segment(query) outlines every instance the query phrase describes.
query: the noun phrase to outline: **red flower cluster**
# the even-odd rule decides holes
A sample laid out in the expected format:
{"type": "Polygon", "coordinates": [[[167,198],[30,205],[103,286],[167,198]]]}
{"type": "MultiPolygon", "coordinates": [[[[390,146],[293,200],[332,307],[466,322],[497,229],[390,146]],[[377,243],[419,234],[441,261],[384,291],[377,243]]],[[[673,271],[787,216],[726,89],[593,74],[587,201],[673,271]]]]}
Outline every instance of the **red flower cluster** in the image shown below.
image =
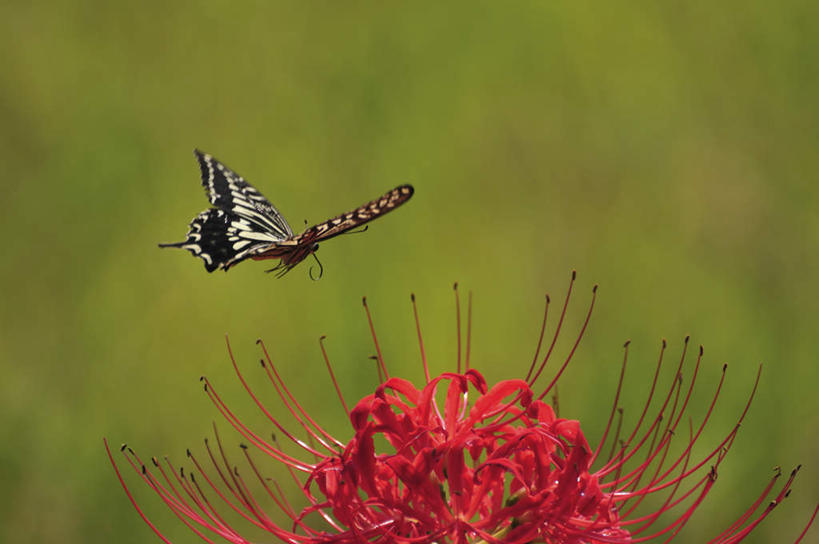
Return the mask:
{"type": "Polygon", "coordinates": [[[589,471],[592,453],[577,421],[558,419],[549,405],[534,398],[525,380],[505,380],[488,391],[485,380],[477,371],[469,370],[462,374],[449,373],[436,377],[420,391],[404,379],[392,378],[359,402],[350,415],[355,433],[340,455],[328,456],[316,465],[307,483],[315,482],[335,518],[347,528],[350,543],[384,539],[390,542],[466,542],[476,540],[511,542],[630,542],[629,533],[619,527],[618,499],[601,489],[597,476],[589,471]],[[375,452],[373,435],[381,435],[391,446],[390,454],[375,452]],[[435,401],[439,387],[447,385],[442,412],[435,401]],[[479,396],[471,406],[468,401],[471,389],[479,396]]]}
{"type": "MultiPolygon", "coordinates": [[[[418,329],[426,382],[420,389],[405,379],[389,377],[373,330],[382,383],[350,411],[338,392],[352,425],[353,437],[345,443],[333,437],[314,421],[286,387],[263,344],[263,364],[270,381],[308,440],[301,440],[271,415],[244,379],[231,352],[231,357],[242,384],[279,431],[305,451],[309,461],[288,456],[274,439],[272,443],[248,428],[230,411],[206,379],[204,387],[215,405],[237,431],[263,454],[287,466],[301,489],[306,506],[294,508],[277,485],[264,477],[245,446],[244,453],[259,488],[290,520],[288,529],[268,517],[239,469],[229,463],[219,440],[217,453],[205,442],[213,468],[208,473],[189,451],[196,471],[186,473],[153,458],[154,471],[149,470],[129,447],[122,446],[127,461],[187,526],[208,542],[213,534],[233,543],[247,542],[225,520],[210,498],[215,496],[251,524],[289,543],[514,543],[543,542],[552,544],[627,543],[674,539],[715,483],[718,467],[725,458],[754,394],[733,429],[701,459],[692,460],[692,449],[700,437],[724,382],[720,380],[708,411],[696,430],[690,424],[683,445],[670,451],[689,402],[702,357],[701,347],[687,388],[682,385],[685,349],[675,372],[676,378],[664,396],[656,390],[666,346],[664,342],[646,403],[631,433],[622,437],[622,411],[618,409],[622,372],[606,430],[596,449],[590,448],[578,421],[561,419],[545,400],[572,357],[586,325],[550,385],[536,395],[532,388],[552,354],[570,300],[567,294],[551,345],[541,361],[539,355],[546,322],[545,315],[538,349],[526,380],[505,380],[489,388],[481,374],[469,366],[467,341],[466,369],[457,371],[431,378],[418,329]],[[599,457],[618,413],[620,417],[605,462],[599,457]],[[659,405],[655,418],[646,417],[653,400],[659,405]],[[646,498],[658,496],[647,511],[646,498]]],[[[755,502],[733,524],[710,543],[739,543],[788,495],[796,470],[771,500],[764,504],[779,476],[778,470],[755,502]]],[[[115,463],[118,477],[138,511],[164,542],[168,541],[137,507],[115,463]]]]}

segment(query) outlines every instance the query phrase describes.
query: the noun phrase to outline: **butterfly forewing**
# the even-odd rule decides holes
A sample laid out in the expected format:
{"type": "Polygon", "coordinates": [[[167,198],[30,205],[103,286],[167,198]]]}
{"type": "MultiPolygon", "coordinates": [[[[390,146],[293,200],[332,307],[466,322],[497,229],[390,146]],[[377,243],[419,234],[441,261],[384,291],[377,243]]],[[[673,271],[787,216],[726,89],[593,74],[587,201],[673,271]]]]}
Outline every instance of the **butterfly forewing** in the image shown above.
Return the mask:
{"type": "Polygon", "coordinates": [[[194,150],[200,165],[203,186],[211,203],[216,207],[239,216],[278,236],[279,241],[293,237],[293,233],[289,225],[276,208],[259,192],[239,175],[208,154],[194,150]]]}
{"type": "Polygon", "coordinates": [[[414,193],[413,187],[409,185],[401,185],[385,194],[381,197],[361,206],[354,210],[340,215],[310,228],[295,238],[300,243],[313,242],[318,242],[332,238],[349,230],[360,226],[390,211],[407,201],[414,193]]]}

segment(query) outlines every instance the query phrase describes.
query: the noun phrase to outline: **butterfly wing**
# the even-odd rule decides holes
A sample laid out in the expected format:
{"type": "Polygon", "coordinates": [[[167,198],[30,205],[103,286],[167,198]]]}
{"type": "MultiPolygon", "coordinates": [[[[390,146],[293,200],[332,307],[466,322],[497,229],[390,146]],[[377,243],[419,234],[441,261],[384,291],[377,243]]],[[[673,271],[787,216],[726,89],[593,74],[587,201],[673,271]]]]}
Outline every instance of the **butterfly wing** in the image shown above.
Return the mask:
{"type": "Polygon", "coordinates": [[[289,225],[277,209],[258,191],[241,177],[209,154],[194,150],[200,166],[203,186],[212,205],[227,212],[235,214],[246,219],[262,229],[278,235],[281,240],[292,238],[293,233],[289,225]]]}
{"type": "Polygon", "coordinates": [[[219,268],[225,270],[247,258],[268,250],[281,240],[267,232],[259,231],[257,226],[246,219],[221,209],[212,208],[202,212],[191,221],[185,242],[158,245],[162,247],[176,247],[188,250],[195,256],[203,259],[207,271],[212,272],[219,268]]]}
{"type": "Polygon", "coordinates": [[[335,237],[349,230],[363,225],[391,211],[411,198],[414,192],[412,185],[402,185],[386,193],[382,196],[367,203],[352,211],[340,215],[310,228],[295,238],[299,245],[315,243],[335,237]]]}
{"type": "Polygon", "coordinates": [[[219,268],[226,270],[245,259],[268,250],[279,243],[293,238],[292,230],[276,208],[260,193],[240,176],[209,155],[196,150],[195,153],[200,165],[203,185],[210,201],[215,207],[202,212],[191,221],[186,238],[182,243],[160,244],[160,247],[176,247],[188,250],[195,256],[203,259],[207,271],[211,272],[219,268]]]}

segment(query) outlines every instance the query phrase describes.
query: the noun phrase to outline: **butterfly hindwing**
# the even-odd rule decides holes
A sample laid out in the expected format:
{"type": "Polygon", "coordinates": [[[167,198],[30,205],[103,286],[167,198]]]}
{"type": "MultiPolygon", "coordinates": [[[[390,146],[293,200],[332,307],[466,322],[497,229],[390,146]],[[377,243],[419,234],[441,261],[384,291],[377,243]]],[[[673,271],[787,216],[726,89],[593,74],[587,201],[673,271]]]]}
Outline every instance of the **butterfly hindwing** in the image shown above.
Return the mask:
{"type": "Polygon", "coordinates": [[[178,247],[190,251],[193,255],[202,259],[208,273],[220,268],[225,270],[243,260],[267,249],[276,241],[271,235],[254,230],[254,226],[244,218],[217,208],[212,208],[202,212],[191,221],[185,241],[173,244],[160,244],[161,247],[178,247]]]}
{"type": "Polygon", "coordinates": [[[285,240],[293,237],[293,233],[289,225],[276,208],[258,191],[241,177],[209,154],[194,150],[200,166],[203,186],[211,203],[216,207],[244,218],[255,224],[263,230],[268,230],[273,234],[277,235],[279,240],[285,240]]]}

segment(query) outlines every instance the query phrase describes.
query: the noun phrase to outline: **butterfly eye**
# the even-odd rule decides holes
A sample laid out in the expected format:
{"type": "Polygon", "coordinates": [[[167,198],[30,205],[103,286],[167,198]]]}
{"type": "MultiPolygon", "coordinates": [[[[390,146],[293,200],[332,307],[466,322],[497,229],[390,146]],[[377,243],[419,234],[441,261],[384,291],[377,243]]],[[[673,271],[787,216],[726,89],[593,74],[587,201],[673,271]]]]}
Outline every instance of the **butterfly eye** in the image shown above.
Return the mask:
{"type": "Polygon", "coordinates": [[[319,244],[318,243],[314,243],[311,249],[312,252],[316,252],[319,248],[319,244]]]}

